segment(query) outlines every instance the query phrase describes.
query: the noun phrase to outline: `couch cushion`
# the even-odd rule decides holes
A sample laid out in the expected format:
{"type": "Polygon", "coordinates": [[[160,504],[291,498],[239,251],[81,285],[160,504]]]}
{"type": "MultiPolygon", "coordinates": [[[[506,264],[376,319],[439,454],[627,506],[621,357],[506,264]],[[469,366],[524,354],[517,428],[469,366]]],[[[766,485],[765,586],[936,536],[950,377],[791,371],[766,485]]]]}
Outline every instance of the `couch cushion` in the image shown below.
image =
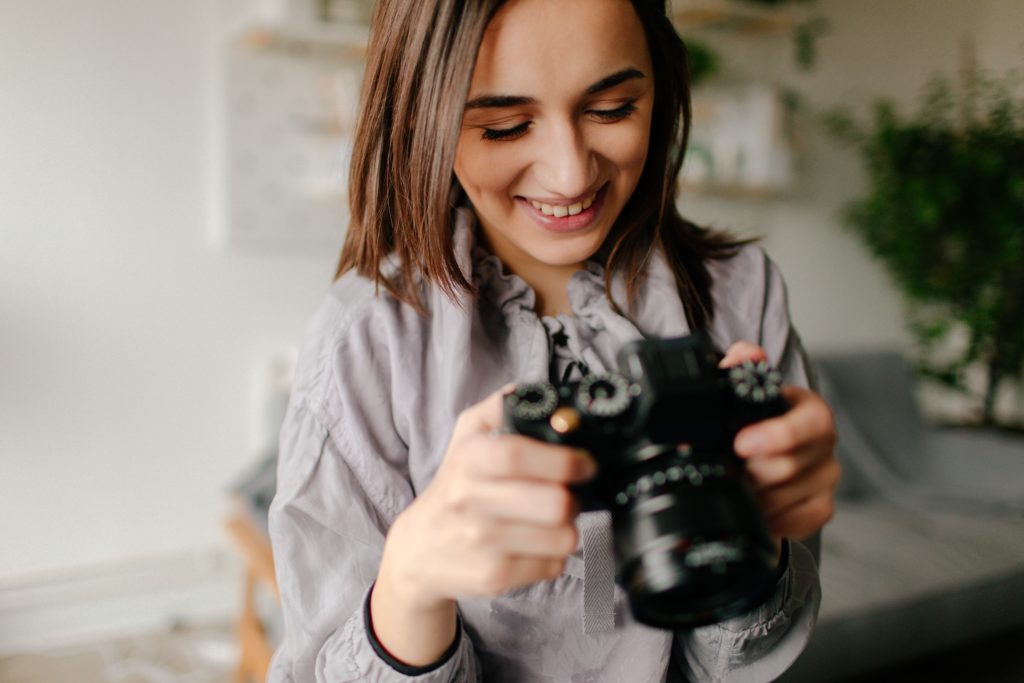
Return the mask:
{"type": "Polygon", "coordinates": [[[1021,514],[938,509],[927,511],[875,500],[865,502],[843,501],[823,534],[822,587],[823,599],[818,626],[804,655],[780,681],[821,683],[842,679],[886,665],[1024,625],[1024,518],[1021,514]]]}
{"type": "Polygon", "coordinates": [[[912,370],[899,354],[892,352],[873,352],[841,355],[821,355],[816,358],[822,393],[833,409],[839,438],[836,453],[845,470],[837,493],[843,498],[860,498],[876,495],[924,507],[940,504],[957,504],[1024,511],[1024,437],[1002,434],[982,429],[942,429],[931,426],[923,420],[914,402],[912,370]]]}

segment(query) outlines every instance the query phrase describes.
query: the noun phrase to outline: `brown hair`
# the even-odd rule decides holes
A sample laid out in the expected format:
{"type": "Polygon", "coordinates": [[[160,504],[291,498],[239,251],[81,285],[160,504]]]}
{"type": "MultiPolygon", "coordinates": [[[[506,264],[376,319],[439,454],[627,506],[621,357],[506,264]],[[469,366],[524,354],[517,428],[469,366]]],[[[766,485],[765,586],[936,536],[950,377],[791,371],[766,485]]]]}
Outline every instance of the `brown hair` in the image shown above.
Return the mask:
{"type": "MultiPolygon", "coordinates": [[[[374,15],[349,180],[350,222],[336,276],[353,269],[387,289],[395,297],[422,311],[420,279],[434,283],[453,300],[460,291],[474,290],[456,261],[453,245],[453,211],[457,185],[453,169],[462,117],[476,56],[488,22],[506,0],[379,0],[374,15]],[[398,272],[386,277],[381,266],[392,253],[397,257],[398,272]]],[[[611,300],[611,279],[615,272],[624,272],[630,303],[635,299],[651,256],[660,245],[672,269],[689,324],[694,331],[705,328],[713,316],[707,259],[726,258],[743,242],[723,233],[710,232],[682,218],[675,205],[675,190],[688,139],[691,110],[687,51],[666,14],[665,0],[631,0],[645,32],[654,69],[655,97],[648,156],[639,183],[617,220],[602,250],[606,260],[606,289],[611,300]]]]}

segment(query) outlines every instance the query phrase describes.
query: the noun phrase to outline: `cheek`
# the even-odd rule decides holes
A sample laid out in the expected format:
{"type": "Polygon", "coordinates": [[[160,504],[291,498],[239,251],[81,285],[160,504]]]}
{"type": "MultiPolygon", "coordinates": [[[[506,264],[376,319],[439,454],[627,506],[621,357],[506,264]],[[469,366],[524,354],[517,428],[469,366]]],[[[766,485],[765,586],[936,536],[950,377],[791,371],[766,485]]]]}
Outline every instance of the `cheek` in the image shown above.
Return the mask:
{"type": "Polygon", "coordinates": [[[624,172],[631,175],[639,175],[645,163],[649,146],[650,120],[641,120],[632,125],[628,129],[624,128],[614,147],[615,161],[624,172]]]}
{"type": "Polygon", "coordinates": [[[647,157],[649,140],[649,122],[642,120],[629,121],[602,126],[595,139],[594,149],[614,171],[619,183],[631,184],[636,182],[642,172],[647,157]]]}
{"type": "Polygon", "coordinates": [[[511,186],[515,178],[513,159],[503,158],[509,155],[502,155],[500,150],[487,149],[495,145],[486,145],[481,141],[461,141],[457,149],[454,170],[458,179],[475,204],[479,204],[494,200],[493,194],[509,196],[511,186]]]}

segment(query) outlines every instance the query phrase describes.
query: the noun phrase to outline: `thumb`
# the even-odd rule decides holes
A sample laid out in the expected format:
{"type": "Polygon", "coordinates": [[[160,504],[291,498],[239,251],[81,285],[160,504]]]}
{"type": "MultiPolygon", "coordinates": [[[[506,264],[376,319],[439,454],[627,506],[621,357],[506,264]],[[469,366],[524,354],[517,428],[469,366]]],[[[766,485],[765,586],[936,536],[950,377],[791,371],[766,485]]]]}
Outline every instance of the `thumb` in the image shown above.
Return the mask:
{"type": "Polygon", "coordinates": [[[739,341],[732,344],[719,364],[719,368],[724,368],[739,365],[747,361],[759,362],[767,360],[767,355],[763,348],[751,342],[745,341],[739,341]]]}
{"type": "Polygon", "coordinates": [[[515,384],[506,384],[479,402],[469,407],[460,414],[455,427],[453,436],[463,437],[471,434],[488,433],[500,429],[503,421],[503,405],[504,397],[515,388],[515,384]]]}

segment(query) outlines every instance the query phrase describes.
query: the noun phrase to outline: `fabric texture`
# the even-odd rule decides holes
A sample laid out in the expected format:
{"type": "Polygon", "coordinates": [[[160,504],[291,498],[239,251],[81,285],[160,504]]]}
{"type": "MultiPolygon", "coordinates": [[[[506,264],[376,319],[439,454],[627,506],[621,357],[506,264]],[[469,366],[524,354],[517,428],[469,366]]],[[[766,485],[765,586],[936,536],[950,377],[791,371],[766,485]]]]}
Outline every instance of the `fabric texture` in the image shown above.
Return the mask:
{"type": "MultiPolygon", "coordinates": [[[[616,353],[625,343],[646,337],[676,337],[690,333],[670,268],[660,255],[653,259],[631,320],[616,313],[605,294],[603,267],[591,262],[571,277],[568,292],[573,314],[541,319],[534,311],[535,293],[522,279],[505,271],[500,261],[474,243],[475,218],[468,207],[457,210],[456,247],[460,265],[478,287],[478,298],[452,302],[436,289],[424,286],[425,317],[375,288],[373,283],[351,272],[336,281],[306,329],[287,417],[281,431],[278,488],[270,513],[270,527],[284,618],[284,636],[268,674],[270,683],[332,683],[345,681],[494,682],[556,682],[767,681],[779,675],[804,648],[814,624],[821,599],[815,557],[801,543],[790,543],[788,565],[772,598],[751,613],[714,625],[674,633],[645,626],[633,620],[624,591],[611,581],[610,532],[607,512],[580,514],[581,543],[562,576],[488,599],[460,600],[461,630],[450,657],[434,669],[413,677],[397,670],[378,654],[368,636],[363,609],[380,561],[385,535],[397,515],[430,483],[444,455],[458,413],[510,382],[542,381],[576,361],[594,373],[614,370],[616,353]]],[[[716,317],[707,333],[720,350],[741,339],[761,344],[788,384],[809,385],[809,368],[797,335],[791,328],[782,276],[760,248],[748,245],[730,260],[710,263],[716,317]]],[[[616,277],[612,290],[617,301],[624,301],[625,285],[616,277]]]]}

